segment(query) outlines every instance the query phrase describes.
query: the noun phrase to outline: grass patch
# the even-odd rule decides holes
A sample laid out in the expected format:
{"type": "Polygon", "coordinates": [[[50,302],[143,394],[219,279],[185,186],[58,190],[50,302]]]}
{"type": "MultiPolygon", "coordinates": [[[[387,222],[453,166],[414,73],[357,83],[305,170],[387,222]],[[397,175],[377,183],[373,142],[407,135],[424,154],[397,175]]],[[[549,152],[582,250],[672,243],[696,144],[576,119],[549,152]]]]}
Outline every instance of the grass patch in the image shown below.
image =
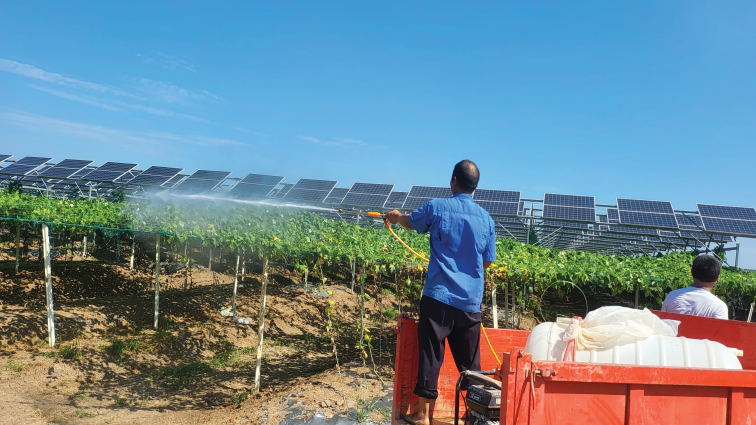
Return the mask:
{"type": "Polygon", "coordinates": [[[158,325],[158,329],[167,329],[172,328],[176,326],[177,322],[173,317],[169,316],[163,316],[159,318],[158,325]]]}
{"type": "Polygon", "coordinates": [[[116,397],[115,400],[115,404],[120,407],[124,407],[124,406],[128,405],[128,400],[127,400],[123,398],[116,397]]]}
{"type": "Polygon", "coordinates": [[[85,393],[88,389],[89,388],[85,385],[81,385],[77,391],[73,394],[68,397],[73,401],[79,401],[83,399],[85,393]]]}
{"type": "Polygon", "coordinates": [[[78,341],[61,346],[57,353],[53,352],[51,357],[56,357],[69,360],[73,359],[82,358],[82,353],[78,345],[78,341]]]}
{"type": "Polygon", "coordinates": [[[5,367],[7,370],[11,370],[15,372],[21,372],[25,370],[31,369],[31,365],[26,364],[22,362],[17,363],[11,360],[8,360],[5,367]]]}
{"type": "Polygon", "coordinates": [[[126,351],[134,352],[139,350],[142,345],[142,341],[136,340],[125,341],[115,337],[111,340],[110,344],[104,347],[104,351],[108,354],[115,357],[122,357],[126,351]]]}
{"type": "Polygon", "coordinates": [[[75,414],[78,418],[85,418],[92,417],[97,415],[97,413],[93,413],[85,411],[84,410],[79,408],[80,409],[76,409],[75,414]]]}
{"type": "Polygon", "coordinates": [[[358,396],[356,402],[354,417],[357,423],[363,423],[368,421],[371,415],[375,409],[375,404],[379,401],[375,398],[371,399],[364,399],[358,396]]]}
{"type": "Polygon", "coordinates": [[[382,311],[383,317],[390,320],[394,320],[398,318],[399,314],[396,308],[389,308],[391,309],[386,309],[382,311]]]}
{"type": "Polygon", "coordinates": [[[234,394],[232,394],[230,398],[231,402],[238,405],[244,402],[249,396],[250,395],[254,393],[254,390],[250,388],[240,393],[234,394]]]}
{"type": "Polygon", "coordinates": [[[185,387],[187,383],[191,381],[195,376],[212,371],[212,367],[207,363],[199,361],[172,368],[167,368],[152,374],[150,378],[164,381],[167,385],[176,389],[180,389],[185,387]]]}

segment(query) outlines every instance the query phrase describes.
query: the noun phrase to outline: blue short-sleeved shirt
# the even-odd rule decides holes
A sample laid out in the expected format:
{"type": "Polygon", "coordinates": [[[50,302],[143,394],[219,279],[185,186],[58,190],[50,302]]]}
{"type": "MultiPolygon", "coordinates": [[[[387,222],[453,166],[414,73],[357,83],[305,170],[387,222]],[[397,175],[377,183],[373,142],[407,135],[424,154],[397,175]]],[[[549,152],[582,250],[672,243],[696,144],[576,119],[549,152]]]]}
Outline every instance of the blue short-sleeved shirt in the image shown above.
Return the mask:
{"type": "Polygon", "coordinates": [[[489,213],[474,202],[469,194],[460,193],[450,198],[434,199],[428,202],[424,206],[409,214],[409,223],[413,229],[419,233],[429,233],[431,255],[423,295],[464,311],[474,313],[480,311],[484,288],[484,261],[494,261],[496,257],[495,225],[489,213]]]}

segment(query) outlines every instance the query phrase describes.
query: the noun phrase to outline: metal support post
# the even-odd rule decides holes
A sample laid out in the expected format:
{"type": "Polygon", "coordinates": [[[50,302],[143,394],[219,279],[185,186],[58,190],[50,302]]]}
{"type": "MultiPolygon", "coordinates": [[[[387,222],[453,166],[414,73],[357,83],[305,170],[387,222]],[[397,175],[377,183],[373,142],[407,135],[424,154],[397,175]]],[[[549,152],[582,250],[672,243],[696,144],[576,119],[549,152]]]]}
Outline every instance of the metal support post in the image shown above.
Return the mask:
{"type": "Polygon", "coordinates": [[[154,318],[154,329],[158,329],[159,315],[159,287],[160,289],[159,280],[161,266],[160,263],[160,256],[161,234],[157,233],[156,236],[156,249],[155,272],[155,295],[154,318]]]}
{"type": "Polygon", "coordinates": [[[132,270],[132,272],[134,268],[135,252],[135,235],[132,235],[132,244],[131,248],[130,265],[130,270],[132,270]]]}
{"type": "Polygon", "coordinates": [[[241,257],[238,253],[235,271],[234,283],[232,301],[232,313],[235,318],[236,314],[236,308],[235,308],[237,293],[237,288],[239,271],[240,257],[241,257]]]}
{"type": "Polygon", "coordinates": [[[20,223],[18,226],[17,224],[17,229],[15,243],[15,250],[16,248],[15,257],[15,273],[18,274],[19,265],[20,257],[20,240],[21,228],[20,223]]]}
{"type": "Polygon", "coordinates": [[[735,268],[738,268],[739,258],[739,254],[740,242],[738,241],[736,241],[736,249],[735,262],[734,264],[735,268]]]}
{"type": "Polygon", "coordinates": [[[86,258],[87,254],[87,236],[84,236],[83,239],[83,245],[82,258],[86,258]]]}
{"type": "Polygon", "coordinates": [[[260,378],[264,335],[264,321],[265,313],[266,295],[268,280],[268,258],[266,253],[263,258],[263,278],[261,294],[261,302],[259,316],[259,322],[258,339],[255,375],[255,394],[259,393],[261,380],[260,378]]]}
{"type": "Polygon", "coordinates": [[[49,234],[49,229],[47,225],[43,224],[42,227],[42,233],[44,257],[44,269],[46,293],[47,315],[47,319],[49,339],[49,344],[51,347],[55,347],[55,320],[53,306],[53,299],[51,273],[51,266],[49,234]]]}
{"type": "Polygon", "coordinates": [[[498,329],[498,313],[497,308],[496,289],[496,282],[493,283],[492,294],[492,311],[493,327],[494,329],[498,329]]]}

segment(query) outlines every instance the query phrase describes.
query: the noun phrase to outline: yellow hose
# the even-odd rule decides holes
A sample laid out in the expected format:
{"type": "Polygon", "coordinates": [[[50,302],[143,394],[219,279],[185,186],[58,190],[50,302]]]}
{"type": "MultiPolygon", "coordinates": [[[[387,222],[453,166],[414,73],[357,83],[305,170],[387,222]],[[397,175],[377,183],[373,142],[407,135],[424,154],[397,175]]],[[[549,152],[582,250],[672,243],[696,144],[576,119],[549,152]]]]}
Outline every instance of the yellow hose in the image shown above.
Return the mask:
{"type": "MultiPolygon", "coordinates": [[[[385,217],[384,222],[387,228],[394,237],[408,250],[413,254],[424,261],[424,262],[429,263],[429,260],[416,252],[403,241],[393,230],[385,217]]],[[[484,337],[496,360],[499,366],[502,364],[497,355],[493,347],[481,322],[481,327],[484,337]]]]}

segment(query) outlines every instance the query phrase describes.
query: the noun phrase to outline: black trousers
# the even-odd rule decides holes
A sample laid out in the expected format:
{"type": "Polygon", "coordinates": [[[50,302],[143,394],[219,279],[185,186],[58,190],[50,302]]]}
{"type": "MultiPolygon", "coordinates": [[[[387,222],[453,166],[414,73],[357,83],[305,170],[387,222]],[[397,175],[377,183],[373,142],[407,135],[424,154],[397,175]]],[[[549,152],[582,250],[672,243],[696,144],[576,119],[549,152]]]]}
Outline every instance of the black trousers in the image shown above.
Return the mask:
{"type": "MultiPolygon", "coordinates": [[[[435,400],[438,396],[437,386],[440,369],[444,359],[445,340],[448,339],[451,352],[459,373],[466,370],[480,370],[480,336],[481,314],[466,312],[443,303],[427,296],[421,298],[418,328],[419,357],[418,381],[413,393],[421,397],[435,400]]],[[[463,382],[462,389],[467,389],[468,384],[463,382]]]]}

